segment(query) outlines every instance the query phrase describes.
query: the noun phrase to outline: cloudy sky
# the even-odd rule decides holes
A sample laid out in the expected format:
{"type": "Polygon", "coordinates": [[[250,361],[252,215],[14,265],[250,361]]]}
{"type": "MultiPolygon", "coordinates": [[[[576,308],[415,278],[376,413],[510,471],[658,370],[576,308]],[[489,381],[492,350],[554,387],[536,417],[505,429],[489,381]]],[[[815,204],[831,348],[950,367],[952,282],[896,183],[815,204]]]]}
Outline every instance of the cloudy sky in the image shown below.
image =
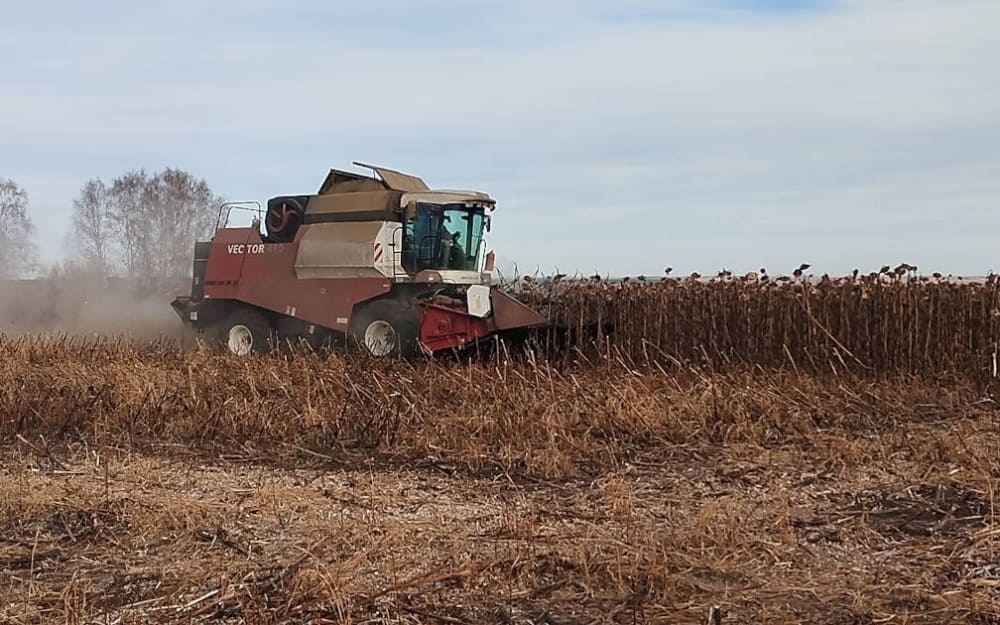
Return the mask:
{"type": "Polygon", "coordinates": [[[820,272],[842,273],[906,261],[926,271],[977,275],[1000,268],[1000,6],[998,0],[386,0],[364,4],[317,0],[214,0],[53,2],[0,0],[0,173],[27,188],[46,261],[61,257],[73,198],[88,177],[111,178],[133,168],[181,167],[203,178],[229,199],[265,199],[271,195],[314,191],[329,167],[346,168],[356,159],[422,175],[434,187],[485,189],[499,200],[491,241],[506,266],[516,262],[521,271],[658,275],[669,264],[676,272],[767,269],[779,274],[807,260],[820,272]]]}

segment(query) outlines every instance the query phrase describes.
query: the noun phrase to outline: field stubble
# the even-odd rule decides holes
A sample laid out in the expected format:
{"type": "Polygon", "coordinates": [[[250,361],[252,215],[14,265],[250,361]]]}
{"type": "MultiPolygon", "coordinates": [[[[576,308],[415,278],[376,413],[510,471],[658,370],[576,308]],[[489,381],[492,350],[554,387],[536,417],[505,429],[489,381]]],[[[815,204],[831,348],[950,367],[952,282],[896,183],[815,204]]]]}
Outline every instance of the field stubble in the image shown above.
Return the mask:
{"type": "Polygon", "coordinates": [[[597,366],[559,368],[529,361],[377,366],[310,355],[242,361],[203,351],[179,353],[166,345],[23,339],[0,343],[0,433],[5,443],[0,498],[3,618],[11,622],[159,621],[336,622],[700,622],[710,605],[722,605],[728,622],[876,623],[894,616],[907,622],[997,623],[995,551],[1000,533],[994,515],[997,445],[994,404],[962,378],[929,379],[899,374],[876,382],[847,372],[826,376],[750,369],[719,374],[690,368],[668,372],[611,359],[597,366]]]}
{"type": "Polygon", "coordinates": [[[582,332],[542,337],[546,341],[569,341],[573,356],[555,362],[500,353],[476,362],[378,364],[307,354],[239,360],[203,350],[180,352],[169,343],[25,337],[0,341],[0,597],[0,620],[11,622],[301,622],[486,623],[703,622],[709,606],[722,606],[725,623],[1000,623],[996,499],[1000,440],[985,367],[995,330],[995,287],[878,281],[867,300],[854,286],[719,286],[714,293],[699,284],[549,286],[526,294],[582,332]],[[586,334],[595,321],[615,320],[614,348],[586,334]],[[895,313],[864,313],[872,296],[895,313]]]}

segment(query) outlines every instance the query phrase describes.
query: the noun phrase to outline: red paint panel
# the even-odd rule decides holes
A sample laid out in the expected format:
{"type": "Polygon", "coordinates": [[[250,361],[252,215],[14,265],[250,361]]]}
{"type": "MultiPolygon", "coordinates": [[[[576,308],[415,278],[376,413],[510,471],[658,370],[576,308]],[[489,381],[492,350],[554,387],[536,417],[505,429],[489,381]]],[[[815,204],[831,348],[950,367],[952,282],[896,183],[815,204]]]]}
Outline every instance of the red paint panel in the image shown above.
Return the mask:
{"type": "Polygon", "coordinates": [[[487,320],[470,316],[462,310],[423,302],[419,305],[420,323],[420,341],[424,348],[432,352],[463,347],[476,340],[490,335],[491,329],[487,320]]]}
{"type": "Polygon", "coordinates": [[[299,243],[263,243],[254,228],[219,230],[211,245],[206,271],[206,297],[242,301],[284,315],[289,315],[316,325],[344,331],[355,304],[388,292],[391,287],[390,280],[382,278],[348,278],[299,280],[296,276],[294,266],[299,243]]]}
{"type": "Polygon", "coordinates": [[[491,288],[491,298],[493,309],[493,318],[496,329],[503,331],[524,328],[540,327],[548,324],[548,320],[543,316],[495,287],[491,288]]]}
{"type": "Polygon", "coordinates": [[[230,299],[236,296],[247,249],[254,245],[263,245],[259,234],[254,228],[227,228],[218,230],[210,245],[205,274],[205,296],[212,299],[230,299]]]}

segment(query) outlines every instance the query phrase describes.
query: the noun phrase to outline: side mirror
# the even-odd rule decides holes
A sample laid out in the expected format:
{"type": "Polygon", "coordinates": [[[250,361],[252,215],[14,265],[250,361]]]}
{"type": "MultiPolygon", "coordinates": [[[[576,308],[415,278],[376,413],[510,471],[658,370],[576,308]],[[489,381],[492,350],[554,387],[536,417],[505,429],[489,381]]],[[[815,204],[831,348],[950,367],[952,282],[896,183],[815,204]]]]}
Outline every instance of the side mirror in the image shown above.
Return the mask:
{"type": "Polygon", "coordinates": [[[486,215],[485,218],[485,228],[486,232],[490,232],[491,230],[491,225],[492,219],[490,215],[486,215]]]}

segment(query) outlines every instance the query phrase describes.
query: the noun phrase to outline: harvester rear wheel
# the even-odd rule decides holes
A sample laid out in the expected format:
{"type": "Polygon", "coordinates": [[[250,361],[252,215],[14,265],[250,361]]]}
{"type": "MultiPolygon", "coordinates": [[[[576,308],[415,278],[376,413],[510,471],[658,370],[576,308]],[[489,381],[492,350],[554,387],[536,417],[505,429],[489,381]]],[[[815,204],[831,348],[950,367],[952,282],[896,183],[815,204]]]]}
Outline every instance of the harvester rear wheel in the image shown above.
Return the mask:
{"type": "Polygon", "coordinates": [[[219,327],[218,340],[230,353],[239,356],[246,356],[252,353],[261,353],[267,351],[272,333],[271,325],[266,317],[255,309],[239,308],[230,313],[219,327]]]}
{"type": "Polygon", "coordinates": [[[417,350],[417,342],[419,331],[419,322],[415,309],[395,300],[380,300],[363,306],[352,317],[348,333],[348,341],[351,347],[356,347],[377,358],[410,358],[417,350]]]}

